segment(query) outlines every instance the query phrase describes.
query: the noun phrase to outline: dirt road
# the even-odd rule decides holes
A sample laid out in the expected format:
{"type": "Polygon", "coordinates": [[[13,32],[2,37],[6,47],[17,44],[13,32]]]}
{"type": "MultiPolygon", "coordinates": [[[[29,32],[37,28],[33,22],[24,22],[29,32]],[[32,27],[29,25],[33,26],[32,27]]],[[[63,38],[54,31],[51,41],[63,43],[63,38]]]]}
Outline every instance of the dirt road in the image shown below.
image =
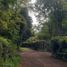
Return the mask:
{"type": "Polygon", "coordinates": [[[53,59],[55,58],[51,57],[51,54],[47,52],[39,52],[31,50],[30,50],[26,52],[21,52],[20,54],[22,58],[22,63],[21,61],[20,67],[67,67],[67,62],[62,61],[57,59],[53,59]]]}

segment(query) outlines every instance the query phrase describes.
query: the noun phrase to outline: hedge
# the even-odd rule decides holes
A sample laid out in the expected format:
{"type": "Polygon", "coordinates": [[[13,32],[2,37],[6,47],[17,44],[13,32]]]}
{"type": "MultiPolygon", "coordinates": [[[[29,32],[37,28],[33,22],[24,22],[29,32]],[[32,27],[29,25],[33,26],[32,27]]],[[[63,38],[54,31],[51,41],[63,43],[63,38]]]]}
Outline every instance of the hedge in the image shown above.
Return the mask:
{"type": "Polygon", "coordinates": [[[53,56],[57,58],[62,59],[67,61],[67,36],[55,36],[57,37],[53,37],[51,40],[51,47],[52,51],[51,51],[53,56]]]}

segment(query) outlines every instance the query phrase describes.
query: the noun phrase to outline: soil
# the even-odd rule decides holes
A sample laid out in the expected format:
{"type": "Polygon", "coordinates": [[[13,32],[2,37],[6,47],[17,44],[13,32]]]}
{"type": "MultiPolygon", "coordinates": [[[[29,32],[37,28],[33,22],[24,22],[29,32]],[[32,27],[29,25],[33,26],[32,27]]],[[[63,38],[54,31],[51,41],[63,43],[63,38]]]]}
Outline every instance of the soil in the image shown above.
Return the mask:
{"type": "Polygon", "coordinates": [[[20,53],[20,54],[22,58],[21,60],[22,60],[19,67],[67,67],[67,62],[65,62],[61,60],[56,59],[52,57],[51,53],[47,52],[42,52],[31,50],[23,52],[20,53]]]}

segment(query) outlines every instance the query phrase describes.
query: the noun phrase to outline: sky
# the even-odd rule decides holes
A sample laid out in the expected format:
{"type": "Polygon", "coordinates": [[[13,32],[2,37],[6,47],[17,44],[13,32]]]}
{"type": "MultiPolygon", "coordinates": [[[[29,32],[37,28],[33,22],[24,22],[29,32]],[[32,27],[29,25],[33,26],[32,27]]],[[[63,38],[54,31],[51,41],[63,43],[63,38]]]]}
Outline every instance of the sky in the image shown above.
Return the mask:
{"type": "Polygon", "coordinates": [[[37,0],[31,0],[30,3],[34,4],[36,1],[37,0]]]}
{"type": "Polygon", "coordinates": [[[37,19],[34,14],[34,12],[30,11],[29,10],[29,14],[32,18],[33,24],[32,22],[33,27],[34,25],[38,25],[38,23],[37,19]]]}
{"type": "MultiPolygon", "coordinates": [[[[29,15],[32,19],[33,23],[32,21],[32,27],[35,32],[36,33],[40,31],[37,29],[37,28],[39,24],[39,21],[38,23],[37,19],[35,15],[35,11],[34,13],[32,10],[29,10],[29,15]]],[[[33,5],[36,3],[36,0],[31,0],[29,3],[33,5]]]]}
{"type": "MultiPolygon", "coordinates": [[[[29,14],[32,18],[33,23],[32,24],[34,27],[36,25],[37,27],[38,23],[38,22],[35,16],[35,13],[33,11],[29,11],[29,14]]],[[[36,2],[36,0],[32,0],[28,3],[35,4],[36,2]]]]}

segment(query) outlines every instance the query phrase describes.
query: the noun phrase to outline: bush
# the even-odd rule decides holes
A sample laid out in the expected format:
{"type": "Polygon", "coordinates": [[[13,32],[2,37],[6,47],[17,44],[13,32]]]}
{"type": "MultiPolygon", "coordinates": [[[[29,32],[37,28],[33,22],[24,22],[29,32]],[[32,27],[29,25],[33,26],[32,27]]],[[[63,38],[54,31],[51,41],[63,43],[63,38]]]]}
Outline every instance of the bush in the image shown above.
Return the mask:
{"type": "Polygon", "coordinates": [[[17,53],[16,53],[16,46],[12,42],[12,41],[3,37],[0,37],[0,65],[1,67],[5,67],[5,65],[9,65],[9,62],[11,65],[14,65],[14,66],[6,66],[6,67],[15,67],[15,65],[14,64],[18,62],[17,60],[18,60],[17,58],[18,58],[17,53]],[[4,65],[4,66],[3,66],[4,65]]]}
{"type": "Polygon", "coordinates": [[[67,60],[67,37],[65,36],[59,36],[52,38],[51,43],[52,55],[53,53],[54,57],[62,59],[67,60]]]}
{"type": "Polygon", "coordinates": [[[27,41],[23,43],[22,42],[22,47],[26,47],[29,48],[40,51],[48,51],[49,47],[49,46],[46,40],[31,40],[33,39],[27,41]]]}

